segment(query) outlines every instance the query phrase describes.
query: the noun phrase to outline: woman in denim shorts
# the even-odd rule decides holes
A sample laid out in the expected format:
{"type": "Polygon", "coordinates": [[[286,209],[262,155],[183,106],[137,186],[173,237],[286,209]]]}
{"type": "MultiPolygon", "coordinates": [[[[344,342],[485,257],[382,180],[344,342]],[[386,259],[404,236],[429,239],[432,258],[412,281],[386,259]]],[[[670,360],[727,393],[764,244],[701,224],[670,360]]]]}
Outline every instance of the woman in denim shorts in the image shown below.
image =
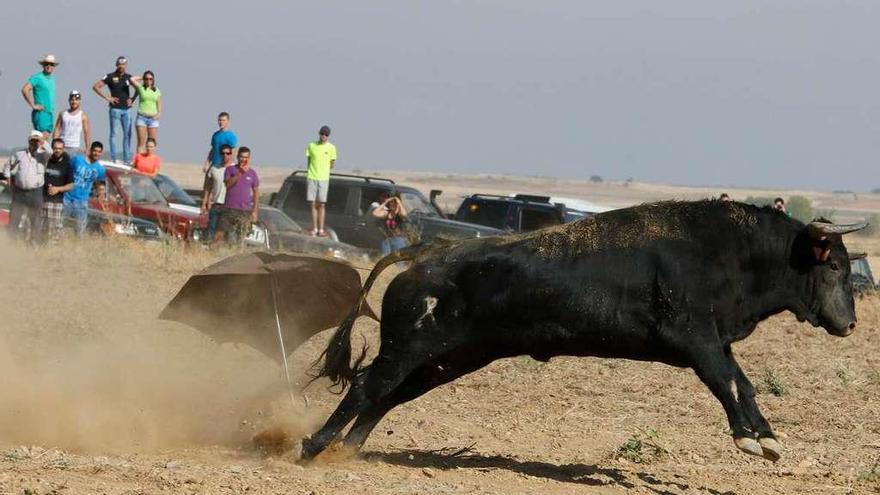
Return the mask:
{"type": "Polygon", "coordinates": [[[145,144],[147,136],[157,141],[160,115],[161,115],[161,93],[155,84],[155,76],[152,71],[146,70],[142,77],[133,76],[130,80],[131,84],[137,89],[139,103],[136,121],[137,145],[137,151],[142,154],[145,150],[145,144]]]}

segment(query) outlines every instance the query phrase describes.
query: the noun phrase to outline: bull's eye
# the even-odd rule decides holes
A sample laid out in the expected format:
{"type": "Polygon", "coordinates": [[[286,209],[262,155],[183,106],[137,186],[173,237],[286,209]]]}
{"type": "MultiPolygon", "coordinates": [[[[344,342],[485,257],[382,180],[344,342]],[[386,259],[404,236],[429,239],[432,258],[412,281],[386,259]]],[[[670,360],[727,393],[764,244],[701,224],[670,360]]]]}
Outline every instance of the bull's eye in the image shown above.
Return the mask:
{"type": "Polygon", "coordinates": [[[836,271],[840,270],[839,269],[839,266],[837,262],[836,261],[832,261],[830,264],[830,266],[831,270],[836,271]]]}

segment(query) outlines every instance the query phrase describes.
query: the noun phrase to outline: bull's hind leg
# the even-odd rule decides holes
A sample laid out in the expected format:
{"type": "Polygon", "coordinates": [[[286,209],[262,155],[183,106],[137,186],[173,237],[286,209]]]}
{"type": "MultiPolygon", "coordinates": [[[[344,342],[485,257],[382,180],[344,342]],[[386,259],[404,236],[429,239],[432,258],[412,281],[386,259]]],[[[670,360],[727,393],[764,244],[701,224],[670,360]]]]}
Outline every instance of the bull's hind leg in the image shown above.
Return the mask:
{"type": "Polygon", "coordinates": [[[414,399],[437,387],[450,382],[466,374],[481,368],[491,362],[490,358],[475,350],[456,349],[458,350],[430,363],[422,366],[410,373],[402,383],[391,392],[382,397],[359,415],[354,424],[345,437],[343,441],[346,446],[360,449],[369,435],[381,420],[390,410],[399,405],[414,399]]]}
{"type": "Polygon", "coordinates": [[[345,426],[363,410],[365,402],[363,382],[366,374],[362,373],[353,381],[346,395],[321,429],[309,437],[302,439],[302,449],[301,460],[307,460],[314,457],[324,450],[339,434],[345,426]]]}

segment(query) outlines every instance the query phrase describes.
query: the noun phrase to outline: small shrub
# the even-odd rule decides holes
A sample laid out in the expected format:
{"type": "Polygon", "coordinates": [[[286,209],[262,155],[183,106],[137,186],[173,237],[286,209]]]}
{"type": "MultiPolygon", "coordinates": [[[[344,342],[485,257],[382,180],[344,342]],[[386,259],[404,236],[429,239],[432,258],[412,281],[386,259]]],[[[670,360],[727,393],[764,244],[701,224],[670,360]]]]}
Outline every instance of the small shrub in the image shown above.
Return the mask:
{"type": "Polygon", "coordinates": [[[857,479],[864,482],[880,482],[880,460],[874,464],[870,470],[863,471],[858,474],[857,479]]]}
{"type": "Polygon", "coordinates": [[[603,178],[601,176],[597,175],[592,175],[589,179],[590,182],[598,183],[602,183],[603,182],[603,178]]]}
{"type": "Polygon", "coordinates": [[[808,222],[814,219],[813,209],[811,201],[807,198],[803,196],[791,196],[786,203],[786,209],[792,217],[803,222],[808,222]]]}
{"type": "Polygon", "coordinates": [[[867,384],[875,386],[880,385],[880,371],[876,370],[877,369],[873,369],[867,373],[867,384]]]}
{"type": "Polygon", "coordinates": [[[845,366],[838,366],[835,370],[835,374],[844,386],[848,387],[852,382],[852,376],[849,371],[845,366]]]}
{"type": "Polygon", "coordinates": [[[655,429],[649,428],[646,430],[641,430],[633,435],[622,445],[618,449],[615,456],[622,458],[634,463],[649,463],[656,460],[670,453],[667,449],[661,445],[659,434],[655,429]]]}
{"type": "Polygon", "coordinates": [[[775,396],[780,397],[786,394],[786,389],[780,378],[775,373],[771,368],[766,368],[763,380],[763,390],[775,396]]]}

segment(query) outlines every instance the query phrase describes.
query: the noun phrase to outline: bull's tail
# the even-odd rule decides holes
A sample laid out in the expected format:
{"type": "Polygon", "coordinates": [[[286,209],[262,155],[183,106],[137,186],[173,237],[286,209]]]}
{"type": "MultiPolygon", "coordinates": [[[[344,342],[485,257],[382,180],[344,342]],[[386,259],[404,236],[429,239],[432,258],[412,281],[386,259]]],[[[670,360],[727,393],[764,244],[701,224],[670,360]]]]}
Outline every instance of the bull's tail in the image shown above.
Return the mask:
{"type": "Polygon", "coordinates": [[[366,354],[366,346],[362,349],[359,357],[352,364],[351,355],[351,333],[356,319],[361,316],[369,316],[379,321],[365,300],[373,284],[383,270],[397,262],[414,260],[424,251],[426,246],[416,245],[393,253],[379,260],[373,268],[364,284],[356,304],[350,312],[338,327],[326,348],[312,366],[317,366],[323,358],[323,364],[319,371],[313,378],[328,377],[334,384],[340,386],[342,390],[357,377],[366,354]]]}

